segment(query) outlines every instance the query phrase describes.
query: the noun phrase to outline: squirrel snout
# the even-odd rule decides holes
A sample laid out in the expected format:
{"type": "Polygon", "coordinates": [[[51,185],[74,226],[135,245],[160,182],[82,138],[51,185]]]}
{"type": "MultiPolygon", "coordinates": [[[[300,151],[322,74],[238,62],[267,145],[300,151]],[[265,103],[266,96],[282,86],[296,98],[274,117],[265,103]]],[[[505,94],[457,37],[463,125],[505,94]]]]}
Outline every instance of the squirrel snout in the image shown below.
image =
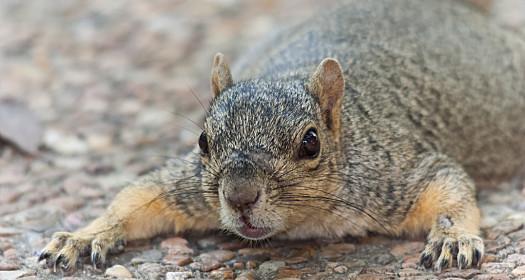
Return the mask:
{"type": "Polygon", "coordinates": [[[225,198],[229,205],[233,208],[241,212],[251,209],[258,201],[260,197],[260,191],[253,189],[245,189],[243,190],[235,189],[225,194],[225,198]]]}

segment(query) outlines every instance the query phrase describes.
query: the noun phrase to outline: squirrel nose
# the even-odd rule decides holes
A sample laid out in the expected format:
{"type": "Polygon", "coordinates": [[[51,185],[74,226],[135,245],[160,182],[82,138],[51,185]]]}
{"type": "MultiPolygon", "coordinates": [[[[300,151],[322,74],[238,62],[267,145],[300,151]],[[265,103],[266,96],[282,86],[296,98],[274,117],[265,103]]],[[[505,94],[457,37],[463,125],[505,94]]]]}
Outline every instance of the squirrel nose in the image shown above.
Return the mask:
{"type": "Polygon", "coordinates": [[[250,190],[244,190],[242,191],[235,191],[230,193],[225,197],[230,206],[235,209],[241,212],[251,209],[256,204],[259,199],[260,195],[260,191],[250,190]]]}

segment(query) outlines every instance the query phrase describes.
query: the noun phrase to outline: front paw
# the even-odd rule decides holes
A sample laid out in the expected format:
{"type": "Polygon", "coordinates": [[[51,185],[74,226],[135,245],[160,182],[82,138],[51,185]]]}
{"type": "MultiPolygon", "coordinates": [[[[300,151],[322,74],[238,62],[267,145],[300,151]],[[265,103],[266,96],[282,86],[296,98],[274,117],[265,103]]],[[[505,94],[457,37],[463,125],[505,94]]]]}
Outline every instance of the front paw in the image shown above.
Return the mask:
{"type": "Polygon", "coordinates": [[[75,269],[79,261],[79,257],[86,255],[90,253],[92,263],[95,268],[104,266],[106,261],[106,256],[109,250],[123,244],[123,240],[115,230],[107,230],[98,232],[94,234],[84,233],[80,233],[58,232],[53,235],[52,239],[42,250],[39,256],[39,261],[46,260],[46,266],[53,269],[54,273],[59,270],[66,271],[71,271],[75,269]]]}
{"type": "Polygon", "coordinates": [[[420,264],[426,268],[433,268],[438,271],[450,267],[456,266],[460,269],[474,267],[478,267],[481,263],[484,252],[484,246],[483,241],[479,236],[465,233],[456,235],[448,234],[439,234],[429,239],[425,248],[421,254],[420,260],[420,264]]]}

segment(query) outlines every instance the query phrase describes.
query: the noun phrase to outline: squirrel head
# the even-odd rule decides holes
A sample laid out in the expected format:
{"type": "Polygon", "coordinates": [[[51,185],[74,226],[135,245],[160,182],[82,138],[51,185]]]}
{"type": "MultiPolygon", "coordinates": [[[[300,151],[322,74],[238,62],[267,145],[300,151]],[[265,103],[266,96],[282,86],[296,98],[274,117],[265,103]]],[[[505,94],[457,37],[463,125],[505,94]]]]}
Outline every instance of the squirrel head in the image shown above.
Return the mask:
{"type": "Polygon", "coordinates": [[[221,222],[224,228],[248,239],[262,239],[287,230],[309,218],[323,208],[327,208],[327,202],[316,199],[319,195],[337,187],[337,164],[343,159],[339,149],[341,133],[341,105],[344,92],[344,77],[339,63],[333,58],[325,58],[308,79],[266,80],[255,79],[234,83],[228,66],[221,53],[214,56],[211,79],[212,92],[214,96],[204,122],[204,130],[199,139],[200,152],[203,169],[203,186],[218,186],[221,222]]]}

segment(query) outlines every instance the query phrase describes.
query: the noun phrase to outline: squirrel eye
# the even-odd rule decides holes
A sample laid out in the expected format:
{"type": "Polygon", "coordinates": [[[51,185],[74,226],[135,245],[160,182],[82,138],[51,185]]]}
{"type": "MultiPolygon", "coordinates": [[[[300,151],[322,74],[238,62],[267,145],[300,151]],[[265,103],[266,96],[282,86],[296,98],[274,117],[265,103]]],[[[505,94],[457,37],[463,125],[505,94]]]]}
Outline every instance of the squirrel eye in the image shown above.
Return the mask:
{"type": "Polygon", "coordinates": [[[299,153],[299,157],[302,158],[314,158],[318,156],[320,149],[320,142],[318,138],[316,130],[312,128],[308,130],[305,134],[301,143],[301,145],[299,153]]]}
{"type": "Polygon", "coordinates": [[[201,151],[203,154],[207,154],[208,152],[208,141],[207,137],[206,132],[203,131],[200,136],[198,142],[199,148],[200,146],[201,151]]]}

